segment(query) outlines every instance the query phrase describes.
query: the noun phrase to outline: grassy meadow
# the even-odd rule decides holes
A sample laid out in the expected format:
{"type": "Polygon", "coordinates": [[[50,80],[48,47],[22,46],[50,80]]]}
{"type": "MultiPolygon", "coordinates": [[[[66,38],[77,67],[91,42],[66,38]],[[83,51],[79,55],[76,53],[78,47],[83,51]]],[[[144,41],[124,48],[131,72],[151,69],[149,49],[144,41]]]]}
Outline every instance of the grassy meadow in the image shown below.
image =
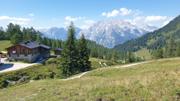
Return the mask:
{"type": "Polygon", "coordinates": [[[92,67],[92,69],[103,68],[101,67],[106,67],[114,65],[116,65],[120,64],[120,63],[108,60],[100,59],[94,58],[90,58],[91,63],[92,67]]]}
{"type": "Polygon", "coordinates": [[[113,68],[113,66],[110,68],[103,68],[91,71],[80,79],[77,79],[66,81],[58,79],[44,80],[36,81],[21,85],[7,88],[0,90],[0,101],[179,101],[180,99],[180,58],[175,58],[173,59],[154,60],[148,63],[130,67],[126,68],[113,68]]]}
{"type": "Polygon", "coordinates": [[[6,40],[1,40],[0,43],[0,51],[6,51],[6,48],[10,47],[12,45],[10,41],[6,40]]]}

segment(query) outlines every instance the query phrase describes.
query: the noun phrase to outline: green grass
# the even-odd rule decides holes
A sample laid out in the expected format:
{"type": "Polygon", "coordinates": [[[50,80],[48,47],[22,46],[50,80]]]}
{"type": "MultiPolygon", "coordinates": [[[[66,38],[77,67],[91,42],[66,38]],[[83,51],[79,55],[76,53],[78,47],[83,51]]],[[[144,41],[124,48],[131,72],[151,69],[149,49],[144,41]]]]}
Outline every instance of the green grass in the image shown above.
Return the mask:
{"type": "Polygon", "coordinates": [[[102,98],[105,101],[179,101],[180,95],[180,58],[175,59],[155,60],[149,63],[131,67],[132,68],[124,68],[120,69],[114,68],[107,68],[94,70],[83,77],[79,79],[70,80],[68,81],[64,81],[59,79],[47,80],[36,81],[29,83],[17,86],[10,87],[6,89],[0,89],[0,101],[101,101],[102,98]]]}
{"type": "Polygon", "coordinates": [[[6,51],[6,48],[10,47],[12,45],[10,41],[6,40],[1,40],[0,43],[0,51],[6,51]]]}
{"type": "Polygon", "coordinates": [[[99,59],[95,58],[90,58],[91,63],[92,65],[92,69],[95,69],[109,66],[121,64],[119,63],[108,60],[99,59]]]}

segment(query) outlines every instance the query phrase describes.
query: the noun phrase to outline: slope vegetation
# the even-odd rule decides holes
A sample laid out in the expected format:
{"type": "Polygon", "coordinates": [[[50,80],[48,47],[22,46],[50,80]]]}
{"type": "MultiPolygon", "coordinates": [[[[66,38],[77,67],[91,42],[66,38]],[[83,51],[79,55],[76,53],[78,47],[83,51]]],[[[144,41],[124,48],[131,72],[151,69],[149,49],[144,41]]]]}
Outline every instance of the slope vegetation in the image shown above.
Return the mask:
{"type": "Polygon", "coordinates": [[[139,38],[125,42],[124,44],[118,45],[114,47],[116,50],[127,51],[137,51],[143,48],[148,48],[146,49],[152,50],[160,48],[165,47],[165,46],[170,39],[171,36],[175,41],[175,42],[179,42],[180,36],[180,15],[177,17],[168,24],[162,28],[160,28],[160,29],[150,33],[146,34],[139,38]]]}
{"type": "Polygon", "coordinates": [[[31,82],[27,84],[11,87],[4,89],[0,89],[0,100],[3,101],[166,101],[179,101],[180,99],[180,58],[173,58],[175,59],[154,60],[149,63],[141,64],[132,66],[128,68],[112,68],[98,69],[91,72],[87,74],[80,78],[69,80],[62,80],[58,79],[50,80],[44,80],[31,82]]]}

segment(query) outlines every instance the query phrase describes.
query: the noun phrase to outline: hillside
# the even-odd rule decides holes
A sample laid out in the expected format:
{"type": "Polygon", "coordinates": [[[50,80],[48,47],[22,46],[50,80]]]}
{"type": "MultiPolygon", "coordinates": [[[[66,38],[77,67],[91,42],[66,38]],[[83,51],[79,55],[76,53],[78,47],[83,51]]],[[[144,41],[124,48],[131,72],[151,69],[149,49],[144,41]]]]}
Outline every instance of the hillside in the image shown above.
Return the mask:
{"type": "Polygon", "coordinates": [[[95,41],[87,40],[87,46],[90,50],[90,56],[92,57],[96,57],[97,58],[110,60],[111,59],[115,56],[113,55],[116,54],[116,58],[119,59],[123,60],[125,57],[124,58],[123,52],[119,52],[114,49],[110,49],[105,47],[104,46],[97,43],[95,41]]]}
{"type": "Polygon", "coordinates": [[[12,45],[10,41],[6,40],[0,40],[0,51],[5,51],[6,49],[7,48],[12,45]]]}
{"type": "Polygon", "coordinates": [[[170,101],[179,101],[180,97],[180,68],[179,70],[180,64],[180,58],[175,58],[173,59],[155,60],[148,63],[137,65],[130,68],[117,68],[118,66],[113,67],[109,68],[99,69],[93,71],[85,75],[79,79],[70,80],[66,81],[58,79],[49,80],[35,81],[31,82],[27,84],[11,87],[4,89],[0,89],[0,100],[3,101],[22,101],[20,100],[27,101],[165,101],[163,100],[170,101]]]}
{"type": "Polygon", "coordinates": [[[171,36],[175,42],[179,42],[180,40],[180,16],[179,16],[177,17],[168,24],[162,28],[159,29],[153,32],[146,34],[139,38],[125,42],[124,44],[121,44],[114,47],[114,49],[122,51],[137,51],[143,48],[148,48],[146,49],[152,50],[160,48],[165,47],[165,46],[170,39],[171,36]]]}

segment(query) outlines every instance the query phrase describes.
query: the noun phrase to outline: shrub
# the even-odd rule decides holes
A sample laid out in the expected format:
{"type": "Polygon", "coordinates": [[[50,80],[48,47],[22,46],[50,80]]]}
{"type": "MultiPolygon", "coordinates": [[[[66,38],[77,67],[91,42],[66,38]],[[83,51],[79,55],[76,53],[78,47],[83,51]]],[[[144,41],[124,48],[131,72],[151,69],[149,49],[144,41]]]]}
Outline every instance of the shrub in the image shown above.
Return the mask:
{"type": "Polygon", "coordinates": [[[58,67],[57,69],[57,64],[52,64],[46,63],[46,65],[39,65],[33,66],[29,68],[22,69],[17,71],[13,71],[1,74],[0,75],[0,88],[4,88],[12,85],[25,83],[31,81],[29,80],[34,80],[49,79],[58,78],[56,77],[60,78],[62,77],[60,73],[60,69],[58,67]]]}

